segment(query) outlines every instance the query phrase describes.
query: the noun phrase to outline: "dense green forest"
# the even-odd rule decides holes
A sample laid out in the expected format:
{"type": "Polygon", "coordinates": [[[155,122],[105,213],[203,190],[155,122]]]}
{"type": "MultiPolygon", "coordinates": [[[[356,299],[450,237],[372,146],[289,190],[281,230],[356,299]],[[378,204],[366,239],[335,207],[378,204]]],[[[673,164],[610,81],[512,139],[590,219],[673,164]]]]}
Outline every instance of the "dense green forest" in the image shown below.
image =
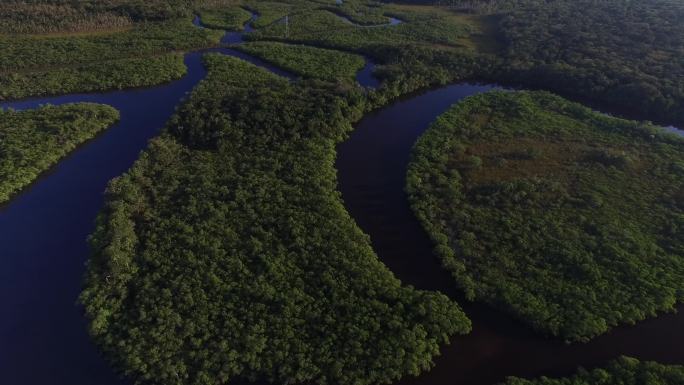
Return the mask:
{"type": "Polygon", "coordinates": [[[186,73],[182,55],[176,52],[217,45],[223,32],[195,28],[189,18],[139,23],[126,30],[119,32],[75,35],[37,36],[0,35],[0,84],[0,99],[8,99],[65,93],[93,91],[155,85],[179,78],[186,73]]]}
{"type": "Polygon", "coordinates": [[[673,0],[647,0],[638,2],[582,0],[578,1],[503,0],[439,2],[452,7],[424,7],[404,5],[369,6],[359,1],[335,9],[328,6],[299,9],[291,13],[288,34],[283,23],[270,24],[250,38],[288,41],[361,52],[381,62],[380,74],[390,73],[417,83],[437,84],[462,79],[463,69],[452,75],[452,69],[476,57],[477,64],[467,77],[548,89],[576,99],[586,100],[605,108],[642,118],[683,125],[684,85],[684,24],[679,22],[684,16],[684,3],[673,0]],[[406,21],[401,25],[384,28],[357,28],[334,15],[341,14],[363,24],[364,16],[377,23],[379,17],[394,16],[406,21]]]}
{"type": "Polygon", "coordinates": [[[621,357],[609,363],[605,368],[600,368],[589,371],[581,369],[573,377],[557,379],[544,377],[533,380],[528,380],[517,378],[509,378],[503,385],[679,385],[684,383],[684,366],[678,365],[665,365],[654,362],[641,362],[636,359],[627,357],[621,357]]]}
{"type": "MultiPolygon", "coordinates": [[[[123,372],[143,383],[216,385],[236,378],[280,383],[365,384],[385,383],[428,370],[440,347],[454,335],[470,332],[471,323],[456,304],[443,295],[403,286],[377,258],[370,243],[345,210],[336,188],[335,149],[362,114],[411,92],[456,81],[479,80],[541,88],[641,118],[684,125],[684,2],[673,0],[482,0],[403,1],[431,6],[346,0],[340,6],[325,0],[10,0],[0,3],[0,100],[42,95],[151,86],[182,77],[184,52],[218,45],[224,29],[240,30],[252,11],[260,14],[246,44],[234,47],[302,76],[293,83],[236,59],[213,54],[206,57],[209,74],[179,107],[169,123],[129,171],[109,184],[105,204],[90,242],[93,251],[81,297],[94,339],[123,372]],[[351,80],[364,65],[363,54],[377,63],[375,75],[383,82],[378,90],[364,90],[351,80]],[[196,28],[190,21],[197,14],[208,29],[196,28]],[[402,23],[386,25],[392,17],[402,23]]],[[[506,310],[542,332],[571,341],[585,341],[621,323],[632,323],[668,310],[684,298],[684,175],[683,142],[652,125],[611,118],[544,92],[493,93],[468,99],[441,117],[416,146],[407,181],[413,209],[436,243],[436,252],[470,299],[486,301],[506,310]]],[[[82,105],[0,112],[1,203],[76,146],[117,120],[117,112],[106,106],[82,105]]],[[[545,384],[633,384],[631,378],[644,376],[666,384],[679,370],[622,358],[607,369],[584,372],[569,380],[538,380],[545,384]]],[[[538,383],[510,378],[508,385],[538,383]]]]}
{"type": "Polygon", "coordinates": [[[351,128],[350,119],[357,119],[364,108],[361,90],[342,91],[333,83],[303,80],[294,84],[235,58],[212,55],[207,57],[209,73],[174,116],[162,135],[155,139],[129,172],[114,180],[108,188],[105,207],[91,240],[93,253],[81,299],[90,318],[92,335],[119,367],[134,378],[172,384],[216,384],[237,377],[285,383],[354,384],[384,383],[428,369],[441,344],[447,343],[451,335],[470,331],[470,323],[457,305],[441,294],[421,291],[403,286],[375,256],[368,240],[346,212],[335,189],[334,148],[351,128]]]}
{"type": "Polygon", "coordinates": [[[501,19],[500,25],[503,38],[508,44],[504,55],[507,66],[504,75],[506,79],[601,103],[619,111],[637,113],[637,116],[684,125],[684,22],[684,2],[676,0],[609,1],[574,0],[545,2],[541,5],[533,4],[516,9],[501,19]]]}
{"type": "Polygon", "coordinates": [[[56,106],[47,105],[33,110],[17,111],[0,109],[0,203],[4,203],[14,194],[35,180],[40,174],[48,169],[80,144],[91,138],[117,121],[119,117],[118,111],[109,106],[85,103],[56,106]]]}
{"type": "Polygon", "coordinates": [[[182,77],[187,71],[183,61],[183,54],[173,53],[146,58],[140,58],[113,60],[102,63],[92,63],[43,71],[14,72],[0,77],[0,100],[16,99],[39,95],[54,95],[64,93],[89,92],[157,85],[166,82],[182,77]]]}
{"type": "Polygon", "coordinates": [[[190,2],[185,0],[80,0],[76,1],[64,0],[4,0],[0,5],[0,33],[11,34],[42,34],[53,33],[86,32],[115,29],[128,26],[135,22],[168,20],[170,19],[188,17],[191,12],[190,2]]]}
{"type": "MultiPolygon", "coordinates": [[[[306,12],[299,13],[290,17],[287,38],[285,34],[286,27],[284,23],[276,23],[257,31],[251,38],[256,39],[265,39],[288,40],[337,48],[363,51],[364,47],[377,49],[385,45],[390,47],[411,48],[411,44],[436,45],[434,44],[458,45],[458,40],[467,36],[470,27],[453,23],[448,18],[437,16],[433,13],[413,13],[396,11],[392,14],[412,19],[410,23],[404,23],[393,26],[387,25],[375,28],[361,28],[348,23],[334,13],[324,9],[313,9],[306,12]]],[[[378,52],[368,51],[371,55],[378,52]]]]}
{"type": "Polygon", "coordinates": [[[259,14],[253,25],[256,28],[261,28],[269,25],[278,22],[287,15],[292,15],[310,8],[311,4],[305,1],[292,1],[284,2],[260,0],[251,0],[243,2],[245,6],[259,14]]]}
{"type": "Polygon", "coordinates": [[[237,49],[261,58],[279,67],[302,76],[330,80],[346,80],[353,79],[358,71],[364,67],[365,61],[362,56],[335,50],[331,50],[301,45],[292,45],[268,42],[253,42],[236,47],[237,49]]]}
{"type": "Polygon", "coordinates": [[[436,244],[435,251],[469,298],[487,301],[507,310],[539,330],[569,340],[587,340],[620,323],[633,323],[662,311],[673,310],[676,303],[684,299],[684,177],[684,139],[648,124],[608,117],[544,92],[494,92],[469,98],[453,107],[438,119],[416,144],[407,176],[407,188],[414,211],[436,244]]]}
{"type": "Polygon", "coordinates": [[[146,23],[130,31],[120,33],[62,37],[0,37],[0,50],[4,53],[0,58],[0,71],[6,72],[48,68],[128,58],[137,58],[176,51],[216,45],[223,32],[197,28],[187,19],[164,23],[146,23]]]}
{"type": "Polygon", "coordinates": [[[372,11],[404,20],[404,24],[367,28],[353,26],[326,9],[311,8],[298,8],[290,14],[288,37],[285,36],[285,26],[281,23],[274,23],[258,30],[246,38],[253,40],[273,40],[290,42],[360,53],[369,57],[378,63],[375,74],[384,82],[381,89],[369,95],[373,106],[380,106],[401,95],[431,86],[478,77],[478,73],[492,73],[493,63],[489,58],[478,56],[475,47],[479,45],[472,42],[471,38],[483,36],[483,29],[481,25],[447,10],[431,8],[419,8],[407,6],[386,6],[372,11]]]}
{"type": "Polygon", "coordinates": [[[412,0],[407,3],[437,4],[458,14],[490,15],[497,28],[488,32],[505,46],[491,58],[498,64],[496,72],[480,74],[485,78],[558,92],[571,97],[589,101],[616,111],[643,118],[684,125],[684,25],[684,2],[677,0],[644,0],[640,1],[606,0],[602,1],[588,0],[412,0]]]}
{"type": "Polygon", "coordinates": [[[380,63],[377,74],[385,81],[387,90],[383,95],[396,95],[433,85],[466,79],[483,79],[547,89],[612,110],[647,119],[683,125],[684,85],[684,24],[679,22],[684,16],[684,3],[674,0],[647,0],[635,2],[579,0],[492,0],[414,1],[418,3],[441,5],[433,7],[376,3],[371,1],[349,0],[338,6],[326,1],[178,0],[169,2],[132,0],[82,1],[15,0],[0,6],[0,21],[8,33],[88,31],[121,27],[129,30],[105,36],[86,36],[86,42],[70,37],[64,39],[74,44],[65,48],[64,41],[23,38],[0,41],[7,62],[0,64],[0,71],[13,72],[58,65],[76,65],[62,57],[66,51],[78,63],[129,58],[132,53],[140,52],[145,55],[216,44],[219,35],[197,36],[211,32],[192,31],[187,21],[192,13],[201,13],[207,25],[237,30],[249,16],[245,9],[256,10],[261,16],[254,25],[260,29],[250,39],[287,41],[358,52],[371,57],[380,63]],[[336,15],[342,15],[356,23],[369,25],[382,24],[392,15],[404,21],[402,25],[379,28],[357,28],[336,15]],[[166,34],[148,31],[155,23],[166,27],[166,34]],[[111,52],[98,48],[99,41],[114,47],[111,52]],[[287,36],[282,18],[289,14],[289,29],[287,36]],[[177,41],[162,47],[147,42],[177,41]],[[17,51],[17,45],[27,48],[17,51]]]}

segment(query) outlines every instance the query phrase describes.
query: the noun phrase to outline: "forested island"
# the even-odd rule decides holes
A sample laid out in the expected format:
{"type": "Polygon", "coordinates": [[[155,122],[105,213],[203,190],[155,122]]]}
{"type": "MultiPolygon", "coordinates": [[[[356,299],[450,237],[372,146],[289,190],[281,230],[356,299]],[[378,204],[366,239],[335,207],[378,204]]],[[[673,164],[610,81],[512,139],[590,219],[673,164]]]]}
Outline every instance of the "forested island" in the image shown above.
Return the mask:
{"type": "MultiPolygon", "coordinates": [[[[240,381],[285,384],[385,384],[427,373],[445,347],[472,332],[495,352],[496,342],[479,333],[460,305],[473,301],[486,303],[523,322],[531,334],[569,343],[586,342],[620,325],[628,325],[672,311],[684,300],[684,140],[658,125],[684,126],[684,5],[680,0],[437,0],[387,1],[357,0],[9,0],[0,4],[0,102],[39,97],[48,99],[21,111],[0,107],[0,204],[12,204],[12,198],[57,162],[119,119],[118,110],[106,105],[85,103],[50,105],[50,96],[118,91],[137,102],[134,88],[160,86],[191,77],[167,123],[128,170],[106,186],[103,206],[88,242],[90,253],[80,298],[92,338],[116,370],[137,383],[216,385],[240,381]],[[335,167],[336,150],[363,116],[432,87],[463,81],[480,82],[536,91],[499,91],[468,97],[438,117],[414,148],[406,179],[410,205],[436,247],[423,258],[438,258],[463,297],[413,287],[397,279],[373,248],[373,243],[344,208],[335,167]],[[290,80],[229,55],[236,53],[294,74],[290,80]],[[380,84],[377,88],[358,83],[358,73],[366,67],[380,84]],[[604,115],[584,105],[629,119],[604,115]]],[[[508,379],[505,385],[681,384],[682,368],[621,357],[606,366],[563,379],[508,379]]],[[[139,115],[129,123],[140,129],[149,122],[139,115]]]]}
{"type": "Polygon", "coordinates": [[[684,292],[684,205],[684,139],[649,124],[609,117],[545,92],[494,92],[468,98],[441,116],[416,144],[407,176],[407,189],[414,211],[436,244],[436,252],[468,297],[489,302],[509,311],[539,330],[569,340],[587,340],[620,323],[633,323],[662,311],[672,310],[684,292]]]}

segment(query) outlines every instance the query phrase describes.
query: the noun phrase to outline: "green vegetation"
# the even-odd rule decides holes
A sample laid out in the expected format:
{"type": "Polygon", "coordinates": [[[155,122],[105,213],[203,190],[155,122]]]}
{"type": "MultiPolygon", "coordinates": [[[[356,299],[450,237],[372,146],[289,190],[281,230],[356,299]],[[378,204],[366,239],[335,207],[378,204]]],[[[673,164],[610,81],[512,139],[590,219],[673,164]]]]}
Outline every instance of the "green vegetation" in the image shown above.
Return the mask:
{"type": "Polygon", "coordinates": [[[485,1],[453,0],[448,2],[455,11],[491,15],[491,20],[496,20],[496,29],[488,32],[504,44],[504,49],[492,58],[498,63],[496,72],[484,77],[541,88],[584,100],[589,100],[602,106],[648,119],[684,125],[684,49],[684,23],[684,2],[676,0],[652,0],[634,1],[612,0],[599,1],[587,0],[489,0],[485,1]]]}
{"type": "Polygon", "coordinates": [[[133,22],[129,17],[111,12],[90,12],[83,8],[65,4],[35,3],[4,1],[0,5],[0,33],[11,34],[35,34],[89,32],[129,27],[133,22]]]}
{"type": "Polygon", "coordinates": [[[261,0],[257,1],[252,0],[245,3],[251,9],[255,11],[259,14],[259,18],[252,24],[257,28],[261,28],[274,23],[286,16],[286,15],[298,12],[299,7],[292,3],[286,3],[266,1],[261,0]]]}
{"type": "Polygon", "coordinates": [[[505,56],[507,66],[504,75],[507,79],[595,101],[622,111],[634,112],[649,119],[684,124],[684,22],[684,1],[670,0],[621,1],[566,0],[531,4],[516,9],[501,19],[500,26],[503,39],[509,43],[505,56]]]}
{"type": "Polygon", "coordinates": [[[605,368],[588,371],[580,369],[578,373],[570,378],[554,379],[544,377],[534,380],[528,380],[517,378],[509,378],[503,385],[678,385],[684,383],[684,366],[674,365],[664,365],[654,362],[641,362],[633,358],[622,357],[613,361],[605,368]]]}
{"type": "Polygon", "coordinates": [[[129,172],[113,181],[107,191],[106,205],[91,240],[93,253],[81,299],[91,320],[91,334],[121,368],[136,379],[170,384],[217,384],[238,377],[284,383],[355,384],[383,383],[426,370],[450,335],[469,332],[471,324],[459,308],[444,295],[405,288],[375,256],[368,240],[347,214],[335,189],[334,148],[351,129],[350,121],[358,119],[364,107],[362,90],[343,91],[336,84],[312,80],[292,83],[235,58],[208,55],[209,73],[178,111],[162,135],[154,141],[129,172]]]}
{"type": "Polygon", "coordinates": [[[237,49],[261,58],[282,68],[302,76],[324,79],[333,81],[339,79],[353,79],[358,71],[364,67],[366,60],[361,56],[334,50],[323,49],[307,46],[265,42],[253,42],[236,47],[237,49]]]}
{"type": "Polygon", "coordinates": [[[384,14],[385,9],[381,7],[371,7],[364,3],[354,2],[345,2],[341,5],[322,7],[325,9],[348,19],[352,22],[361,25],[375,25],[386,24],[390,21],[384,14]]]}
{"type": "Polygon", "coordinates": [[[251,34],[247,38],[254,40],[275,40],[316,46],[363,54],[379,62],[375,73],[383,82],[381,89],[370,94],[371,106],[380,106],[401,95],[431,86],[475,77],[482,72],[491,73],[492,61],[487,58],[480,58],[470,46],[469,37],[483,33],[478,27],[447,11],[431,8],[398,6],[380,7],[377,12],[397,17],[406,22],[399,25],[367,28],[353,26],[326,10],[311,7],[289,14],[289,35],[285,38],[285,26],[281,23],[272,24],[251,34]]]}
{"type": "MultiPolygon", "coordinates": [[[[442,295],[404,287],[377,259],[367,238],[347,214],[335,189],[334,151],[363,113],[411,91],[465,79],[482,79],[541,87],[617,109],[624,108],[651,119],[684,122],[682,17],[684,7],[673,0],[618,1],[523,0],[453,1],[454,7],[413,6],[349,0],[336,7],[329,1],[183,0],[13,0],[0,5],[0,99],[160,84],[183,75],[182,51],[217,45],[223,32],[196,28],[189,21],[194,13],[210,28],[238,30],[250,17],[248,9],[260,13],[249,43],[237,48],[303,76],[292,83],[233,58],[208,55],[209,75],[180,107],[164,131],[126,174],[112,181],[91,242],[93,252],[81,300],[91,321],[91,335],[122,370],[141,382],[214,385],[238,378],[285,383],[355,384],[385,383],[426,370],[451,335],[469,332],[470,323],[458,306],[442,295]],[[367,92],[348,83],[363,65],[362,54],[375,60],[382,88],[367,92]],[[367,26],[387,23],[391,15],[404,21],[398,26],[357,27],[339,17],[367,26]]],[[[572,341],[589,339],[620,323],[631,323],[670,309],[683,298],[684,200],[682,142],[651,125],[610,118],[545,93],[496,93],[467,100],[440,118],[417,146],[407,181],[413,207],[435,241],[438,255],[470,298],[487,301],[509,311],[538,330],[572,341]]],[[[8,183],[4,200],[70,149],[117,119],[102,112],[61,117],[53,106],[30,112],[3,111],[0,124],[11,124],[0,142],[8,183]],[[47,163],[22,169],[16,159],[47,163]],[[60,129],[50,137],[41,126],[60,129]],[[58,123],[42,125],[54,116],[58,123]]],[[[615,365],[642,365],[629,360],[615,365]]]]}
{"type": "Polygon", "coordinates": [[[201,19],[202,25],[211,28],[226,30],[237,31],[242,30],[245,23],[247,23],[251,18],[251,13],[244,9],[239,7],[232,7],[228,8],[223,8],[200,11],[199,15],[201,19]]]}
{"type": "Polygon", "coordinates": [[[189,2],[184,0],[80,0],[76,1],[64,0],[4,0],[0,5],[0,33],[9,34],[37,34],[83,32],[89,32],[114,29],[127,26],[134,22],[167,20],[181,18],[186,18],[190,16],[189,2]]]}
{"type": "Polygon", "coordinates": [[[133,30],[120,33],[101,35],[61,37],[0,37],[0,51],[4,52],[0,57],[0,71],[6,72],[74,65],[127,58],[137,58],[176,51],[212,46],[217,43],[222,35],[222,31],[214,31],[197,28],[191,24],[188,19],[165,23],[150,23],[142,25],[133,30]]]}
{"type": "Polygon", "coordinates": [[[96,91],[154,85],[180,78],[186,71],[181,54],[173,51],[187,50],[217,44],[223,32],[196,28],[187,20],[141,24],[128,32],[64,37],[0,37],[0,49],[4,54],[0,56],[0,86],[0,98],[4,99],[74,92],[96,91]]]}
{"type": "Polygon", "coordinates": [[[416,144],[407,177],[407,188],[414,211],[436,244],[435,251],[469,298],[486,301],[511,312],[538,330],[573,341],[583,341],[605,332],[614,325],[639,321],[660,311],[673,310],[676,303],[684,299],[684,177],[684,139],[648,124],[608,117],[550,94],[539,92],[495,92],[469,98],[442,115],[416,144]]]}
{"type": "Polygon", "coordinates": [[[93,137],[99,132],[112,125],[119,117],[118,111],[108,106],[88,103],[54,106],[48,105],[33,110],[17,111],[0,109],[0,203],[4,203],[14,194],[34,181],[39,175],[65,156],[80,144],[93,137]]]}
{"type": "Polygon", "coordinates": [[[405,46],[413,43],[457,45],[460,38],[467,36],[468,30],[460,26],[452,24],[445,20],[430,16],[416,17],[413,22],[396,25],[373,28],[362,28],[349,24],[331,12],[324,10],[315,10],[305,13],[300,13],[289,18],[289,25],[288,38],[285,39],[285,25],[281,23],[275,24],[256,32],[251,38],[258,39],[274,39],[287,40],[344,49],[359,50],[366,48],[376,48],[380,45],[399,46],[405,46]]]}
{"type": "Polygon", "coordinates": [[[136,87],[150,86],[170,81],[182,77],[186,72],[186,68],[183,62],[183,54],[176,53],[159,56],[155,56],[147,58],[114,60],[101,63],[88,64],[45,71],[14,72],[0,78],[0,100],[17,99],[31,96],[44,95],[53,95],[63,93],[89,92],[136,87]]]}

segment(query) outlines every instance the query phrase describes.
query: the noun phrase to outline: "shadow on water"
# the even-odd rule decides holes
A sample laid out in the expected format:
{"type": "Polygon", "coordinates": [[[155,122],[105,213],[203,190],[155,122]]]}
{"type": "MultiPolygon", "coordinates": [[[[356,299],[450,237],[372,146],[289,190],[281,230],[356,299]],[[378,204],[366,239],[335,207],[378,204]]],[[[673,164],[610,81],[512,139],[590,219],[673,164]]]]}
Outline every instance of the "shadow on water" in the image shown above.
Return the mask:
{"type": "Polygon", "coordinates": [[[467,302],[456,288],[450,276],[432,254],[432,243],[410,209],[404,189],[406,171],[412,146],[420,135],[436,117],[454,103],[465,97],[497,88],[490,85],[458,84],[437,89],[403,100],[368,115],[361,120],[347,141],[339,145],[337,162],[339,189],[349,212],[363,230],[370,235],[373,247],[381,259],[400,280],[421,289],[441,291],[459,302],[473,322],[473,331],[468,335],[453,338],[452,343],[442,349],[442,355],[435,360],[436,367],[417,378],[406,378],[398,384],[492,385],[511,375],[530,377],[544,375],[565,375],[575,370],[577,366],[594,367],[620,355],[625,355],[668,363],[684,363],[684,315],[664,314],[631,327],[620,327],[590,343],[568,345],[562,342],[543,338],[509,316],[486,305],[467,302]]]}

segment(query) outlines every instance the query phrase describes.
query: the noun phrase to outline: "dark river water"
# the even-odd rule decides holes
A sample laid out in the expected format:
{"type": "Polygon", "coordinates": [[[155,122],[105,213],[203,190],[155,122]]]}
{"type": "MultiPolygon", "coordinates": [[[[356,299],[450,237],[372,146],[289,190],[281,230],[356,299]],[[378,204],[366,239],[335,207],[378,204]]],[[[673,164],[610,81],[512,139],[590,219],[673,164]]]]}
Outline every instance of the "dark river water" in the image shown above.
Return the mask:
{"type": "MultiPolygon", "coordinates": [[[[207,74],[201,62],[201,52],[186,54],[187,75],[179,80],[159,87],[93,94],[79,94],[0,103],[0,107],[26,109],[49,103],[95,102],[111,105],[121,112],[121,121],[72,153],[30,187],[0,208],[0,301],[4,308],[0,322],[0,383],[10,385],[108,385],[129,383],[118,378],[89,339],[81,309],[76,303],[88,254],[86,239],[93,229],[95,217],[103,202],[102,194],[109,180],[125,172],[168,119],[180,101],[207,74]]],[[[349,140],[340,146],[338,165],[341,190],[348,209],[359,224],[371,237],[379,256],[404,282],[421,288],[440,290],[460,300],[448,277],[431,254],[431,245],[410,211],[403,193],[405,171],[410,148],[420,134],[438,114],[463,97],[487,90],[492,87],[463,84],[450,86],[415,96],[369,115],[360,124],[349,140]]],[[[508,317],[485,306],[461,302],[473,321],[474,330],[469,336],[456,338],[436,361],[437,367],[417,380],[407,379],[401,383],[440,384],[490,384],[508,375],[564,374],[581,365],[595,365],[621,354],[662,361],[684,363],[684,318],[668,315],[644,322],[635,327],[621,328],[589,344],[568,346],[540,338],[508,317]]],[[[209,50],[240,57],[285,76],[290,74],[233,50],[209,50]]],[[[370,65],[357,77],[363,85],[371,87],[377,84],[370,65]]],[[[223,42],[242,42],[241,34],[227,34],[223,42]]]]}

